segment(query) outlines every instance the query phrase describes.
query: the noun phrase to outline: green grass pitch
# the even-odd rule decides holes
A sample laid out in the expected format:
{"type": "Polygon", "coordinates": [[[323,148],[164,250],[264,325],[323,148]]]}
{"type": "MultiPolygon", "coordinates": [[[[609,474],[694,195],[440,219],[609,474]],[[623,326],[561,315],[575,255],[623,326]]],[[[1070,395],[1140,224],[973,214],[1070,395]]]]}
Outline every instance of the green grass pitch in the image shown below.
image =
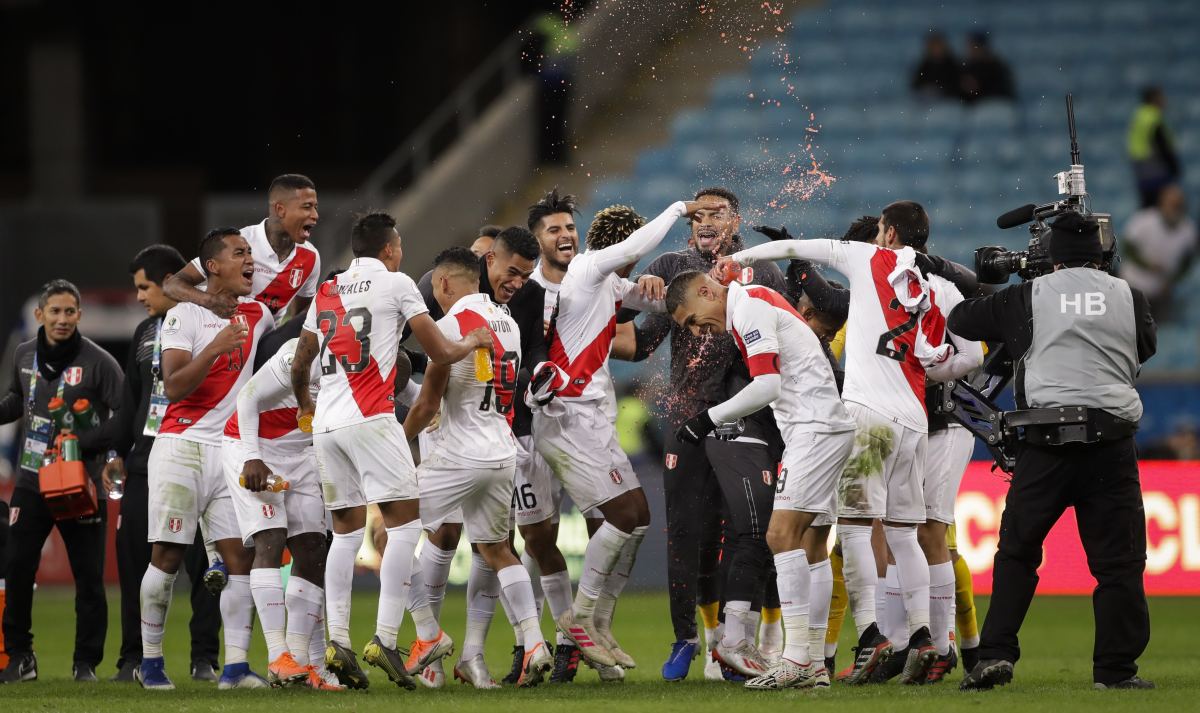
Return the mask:
{"type": "MultiPolygon", "coordinates": [[[[636,592],[623,597],[617,613],[616,635],[640,665],[621,684],[601,684],[593,671],[582,669],[574,685],[541,687],[533,690],[477,691],[451,681],[443,690],[404,691],[389,683],[381,672],[371,669],[370,691],[324,694],[303,690],[217,692],[214,685],[193,683],[188,677],[187,598],[178,592],[170,614],[166,644],[168,672],[179,687],[175,692],[151,694],[131,684],[75,684],[69,680],[74,621],[71,590],[45,589],[36,593],[34,617],[40,679],[35,682],[0,687],[0,711],[19,713],[39,711],[183,713],[218,711],[376,711],[419,710],[442,711],[686,711],[690,713],[781,710],[837,710],[916,711],[994,710],[1006,713],[1119,710],[1140,712],[1197,710],[1200,705],[1200,655],[1191,645],[1200,623],[1200,601],[1195,598],[1152,599],[1153,638],[1141,662],[1143,675],[1157,682],[1160,690],[1148,692],[1098,692],[1091,689],[1090,662],[1093,637],[1090,601],[1085,598],[1043,598],[1036,600],[1023,632],[1024,655],[1012,685],[987,694],[958,692],[959,670],[942,686],[913,688],[892,685],[858,688],[835,687],[825,692],[748,692],[733,684],[703,682],[701,661],[695,661],[687,682],[668,684],[660,680],[659,670],[672,638],[665,594],[636,592]]],[[[502,614],[497,614],[486,654],[493,675],[498,679],[508,670],[512,634],[502,614]]],[[[365,593],[355,598],[352,630],[357,646],[370,639],[375,612],[375,597],[365,593]]],[[[117,593],[110,590],[110,622],[105,659],[99,672],[104,680],[113,673],[119,641],[117,593]]],[[[461,590],[450,592],[443,617],[448,632],[459,641],[464,631],[464,596],[461,590]]],[[[265,647],[257,630],[251,654],[252,667],[265,673],[265,647]]],[[[849,661],[852,630],[846,627],[837,665],[849,661]]],[[[407,620],[401,639],[412,638],[411,624],[407,620]]],[[[979,608],[986,611],[986,599],[980,599],[979,608]]]]}

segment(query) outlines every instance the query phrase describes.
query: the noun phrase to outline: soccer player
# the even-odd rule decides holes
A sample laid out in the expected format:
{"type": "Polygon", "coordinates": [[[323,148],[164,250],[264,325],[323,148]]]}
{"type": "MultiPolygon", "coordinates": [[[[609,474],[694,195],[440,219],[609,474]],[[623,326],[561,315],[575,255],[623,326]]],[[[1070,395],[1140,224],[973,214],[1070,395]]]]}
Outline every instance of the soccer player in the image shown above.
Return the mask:
{"type": "MultiPolygon", "coordinates": [[[[611,610],[625,582],[649,523],[649,509],[637,478],[617,441],[608,358],[616,328],[616,312],[624,305],[648,311],[662,311],[662,279],[644,275],[637,284],[627,279],[637,261],[656,247],[678,218],[719,207],[713,202],[677,202],[647,224],[628,208],[616,205],[598,213],[588,233],[588,251],[570,260],[549,331],[550,359],[564,375],[564,383],[554,385],[554,398],[534,410],[535,446],[576,504],[583,510],[598,507],[606,521],[591,538],[585,552],[584,566],[572,610],[557,619],[559,630],[594,664],[605,666],[634,664],[606,630],[598,628],[597,621],[611,620],[611,610]]],[[[535,393],[538,377],[551,372],[538,369],[530,391],[535,393]]]]}
{"type": "MultiPolygon", "coordinates": [[[[121,648],[114,682],[133,682],[142,657],[140,597],[141,583],[151,559],[152,544],[148,540],[148,459],[167,405],[161,374],[161,329],[166,312],[177,304],[163,293],[162,284],[187,263],[175,248],[165,245],[151,245],[139,251],[128,266],[138,299],[149,315],[136,327],[127,358],[121,405],[113,414],[113,457],[106,463],[103,473],[105,487],[110,491],[115,478],[125,481],[115,542],[121,593],[121,648]]],[[[184,564],[191,582],[191,674],[194,680],[217,682],[220,617],[219,600],[200,581],[209,561],[200,534],[185,554],[184,564]]]]}
{"type": "MultiPolygon", "coordinates": [[[[500,593],[522,628],[524,653],[518,687],[536,686],[554,663],[540,630],[530,577],[510,548],[508,540],[510,507],[517,446],[513,433],[514,397],[521,360],[521,333],[516,322],[504,308],[479,291],[480,263],[467,249],[453,247],[437,256],[432,278],[433,293],[445,314],[436,324],[448,339],[459,339],[477,328],[487,328],[494,341],[491,380],[479,381],[474,366],[465,360],[452,366],[429,365],[420,394],[403,424],[407,438],[415,438],[440,410],[440,421],[431,453],[426,455],[417,471],[421,489],[421,521],[433,533],[442,519],[460,510],[472,544],[499,581],[500,593]]],[[[494,687],[482,658],[486,628],[469,626],[456,677],[469,678],[475,687],[494,687]]],[[[441,629],[428,607],[412,610],[419,639],[433,639],[441,629]]]]}
{"type": "MultiPolygon", "coordinates": [[[[346,271],[320,286],[308,313],[292,362],[291,382],[298,404],[298,421],[312,420],[317,461],[327,508],[332,514],[334,536],[326,566],[325,586],[330,644],[325,661],[345,686],[364,688],[368,682],[350,647],[349,619],[354,560],[362,542],[368,503],[379,505],[388,540],[380,567],[380,594],[375,634],[364,650],[364,660],[383,669],[395,684],[408,688],[415,686],[402,655],[396,648],[396,635],[404,615],[414,550],[420,535],[418,487],[412,456],[394,415],[393,394],[399,339],[406,323],[434,364],[451,365],[478,348],[492,349],[492,337],[486,328],[475,329],[460,341],[448,340],[430,317],[413,280],[398,271],[403,253],[394,218],[384,213],[369,213],[355,220],[350,244],[355,258],[346,271]],[[310,390],[310,368],[319,356],[321,371],[320,400],[314,405],[310,390]]],[[[422,668],[452,650],[451,638],[439,631],[436,639],[418,641],[413,651],[422,668]]]]}
{"type": "MultiPolygon", "coordinates": [[[[268,649],[268,680],[275,685],[304,684],[319,690],[343,690],[323,680],[325,640],[323,587],[326,552],[325,511],[310,433],[303,432],[297,422],[297,403],[291,389],[291,366],[297,338],[285,343],[238,393],[236,412],[225,425],[222,454],[226,484],[229,489],[243,540],[254,551],[250,580],[251,591],[268,649]],[[292,567],[285,594],[281,569],[284,546],[292,555],[292,567]],[[273,475],[289,483],[286,492],[269,488],[267,478],[273,475]]],[[[315,361],[309,377],[314,398],[322,375],[315,361]]]]}
{"type": "Polygon", "coordinates": [[[268,683],[250,670],[246,657],[252,625],[253,604],[249,579],[251,556],[244,547],[221,468],[220,448],[222,428],[234,411],[239,390],[251,377],[251,368],[260,337],[275,324],[271,312],[260,302],[240,299],[250,295],[255,265],[250,245],[235,228],[211,230],[201,243],[199,255],[209,277],[208,292],[218,298],[238,300],[233,321],[219,317],[206,307],[182,302],[167,312],[162,329],[161,364],[165,395],[170,402],[148,459],[149,539],[154,542],[150,564],[143,578],[141,592],[143,658],[138,676],[144,688],[158,690],[174,689],[165,672],[162,641],[172,589],[186,546],[192,542],[200,523],[229,569],[229,585],[221,592],[221,609],[225,640],[225,665],[217,687],[221,689],[266,687],[268,683]]]}
{"type": "MultiPolygon", "coordinates": [[[[528,230],[519,226],[511,226],[497,232],[488,252],[477,259],[478,291],[506,309],[519,328],[522,356],[526,364],[535,364],[546,359],[547,352],[542,324],[543,317],[544,291],[540,285],[529,279],[538,256],[538,244],[528,230]]],[[[413,604],[428,595],[429,604],[436,613],[440,610],[451,563],[461,535],[462,513],[454,512],[447,515],[442,525],[432,531],[421,551],[421,571],[427,591],[415,594],[413,604]]],[[[512,427],[521,447],[517,457],[518,469],[528,462],[528,451],[532,450],[531,437],[532,416],[529,408],[521,398],[514,406],[512,427]]],[[[435,296],[432,269],[417,282],[432,319],[439,320],[446,314],[435,296]]],[[[468,591],[474,594],[490,592],[500,587],[481,558],[472,566],[471,575],[484,577],[486,581],[468,581],[468,591]]],[[[494,609],[485,596],[478,604],[487,606],[470,606],[468,612],[476,626],[470,631],[485,631],[494,609]]],[[[517,683],[525,655],[518,623],[514,662],[515,675],[505,682],[517,683]]],[[[426,669],[421,678],[422,682],[437,688],[445,679],[439,662],[426,669]]],[[[518,376],[520,384],[528,384],[528,370],[523,364],[518,376]]],[[[564,608],[570,607],[569,577],[565,582],[567,589],[564,608]]],[[[534,585],[536,599],[541,599],[541,587],[534,585]]],[[[461,673],[471,675],[465,668],[461,673]]]]}
{"type": "Polygon", "coordinates": [[[832,519],[836,484],[854,444],[854,421],[839,397],[833,372],[817,337],[784,296],[768,288],[732,282],[727,288],[700,272],[686,272],[674,278],[668,291],[667,308],[674,321],[697,336],[731,332],[754,380],[729,399],[692,417],[677,430],[677,438],[697,445],[719,425],[731,424],[769,404],[774,411],[785,445],[767,537],[774,558],[785,633],[785,644],[781,659],[763,674],[746,682],[746,688],[771,690],[793,687],[829,686],[829,676],[819,652],[815,662],[810,660],[808,615],[810,603],[811,575],[802,536],[819,514],[832,519]]]}
{"type": "MultiPolygon", "coordinates": [[[[244,227],[240,232],[250,245],[254,255],[254,272],[251,296],[268,307],[279,322],[286,312],[292,316],[304,314],[315,293],[321,274],[319,253],[310,240],[319,218],[315,184],[308,177],[298,174],[284,174],[273,179],[268,189],[268,217],[258,224],[244,227]]],[[[194,259],[188,266],[173,275],[164,285],[165,295],[178,302],[190,302],[204,307],[225,318],[231,316],[236,308],[236,301],[230,296],[197,289],[208,277],[204,264],[194,259]]]]}
{"type": "MultiPolygon", "coordinates": [[[[757,676],[766,669],[766,660],[755,644],[756,618],[768,580],[770,553],[764,538],[774,495],[773,479],[784,447],[770,409],[765,406],[745,419],[742,435],[730,440],[707,439],[696,445],[676,441],[666,445],[663,479],[666,498],[669,599],[675,639],[661,673],[666,681],[685,678],[698,651],[696,609],[699,602],[706,633],[706,678],[722,679],[720,663],[746,676],[757,676]],[[727,509],[729,533],[721,570],[728,573],[719,584],[717,562],[722,538],[722,504],[727,509]],[[725,623],[718,634],[717,616],[721,597],[725,600],[725,623]]],[[[671,334],[670,395],[662,401],[672,430],[696,412],[727,399],[752,380],[739,358],[733,338],[725,334],[696,336],[664,314],[650,314],[636,327],[634,361],[644,360],[671,334]]],[[[700,210],[690,223],[691,237],[687,249],[665,253],[650,263],[644,272],[669,282],[687,270],[709,271],[719,256],[731,254],[744,247],[739,231],[741,220],[738,196],[726,188],[714,187],[699,189],[695,198],[720,205],[719,211],[700,210]]],[[[784,274],[769,262],[754,271],[753,281],[781,293],[786,289],[784,274]]]]}
{"type": "MultiPolygon", "coordinates": [[[[732,269],[727,263],[745,264],[766,260],[802,258],[829,265],[850,278],[850,299],[846,346],[847,361],[844,397],[857,424],[855,447],[839,485],[839,538],[843,550],[846,583],[859,637],[856,659],[848,683],[863,683],[893,649],[892,642],[881,633],[876,622],[876,590],[878,574],[870,540],[872,519],[882,518],[887,543],[895,559],[907,614],[908,653],[901,680],[922,682],[937,655],[930,633],[929,566],[916,536],[916,525],[926,521],[923,486],[928,424],[924,400],[926,365],[944,360],[950,348],[942,343],[945,318],[916,269],[914,252],[852,242],[825,240],[779,240],[742,251],[718,263],[717,270],[732,269]]],[[[902,231],[928,231],[928,218],[920,204],[902,200],[884,208],[879,223],[882,244],[902,231]]]]}

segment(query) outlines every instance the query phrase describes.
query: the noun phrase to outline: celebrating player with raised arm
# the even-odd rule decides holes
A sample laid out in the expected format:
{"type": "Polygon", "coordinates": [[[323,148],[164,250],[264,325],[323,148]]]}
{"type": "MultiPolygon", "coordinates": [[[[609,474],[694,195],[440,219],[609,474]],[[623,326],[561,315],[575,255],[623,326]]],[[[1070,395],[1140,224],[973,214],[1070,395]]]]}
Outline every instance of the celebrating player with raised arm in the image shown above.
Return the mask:
{"type": "MultiPolygon", "coordinates": [[[[848,276],[851,285],[846,344],[846,373],[843,397],[858,426],[854,449],[839,485],[839,535],[845,559],[845,577],[859,638],[855,663],[848,682],[864,683],[876,667],[891,654],[894,645],[878,631],[875,595],[878,575],[870,540],[871,519],[883,519],[886,538],[895,560],[907,610],[908,655],[902,678],[920,682],[937,656],[930,634],[929,571],[927,560],[917,540],[915,525],[926,522],[923,486],[928,426],[924,397],[926,368],[945,361],[950,348],[943,344],[945,319],[915,265],[915,252],[910,248],[895,250],[869,244],[828,240],[780,240],[749,248],[719,262],[713,273],[725,274],[738,266],[762,260],[807,259],[828,265],[848,276]]],[[[897,228],[886,216],[879,221],[882,231],[893,231],[897,228]]]]}
{"type": "Polygon", "coordinates": [[[558,626],[590,662],[605,666],[634,664],[607,632],[598,631],[594,617],[601,594],[609,606],[615,605],[649,524],[649,509],[643,491],[617,439],[611,405],[608,360],[616,327],[616,312],[624,304],[646,311],[663,311],[661,278],[645,276],[637,284],[627,279],[637,261],[657,247],[676,220],[702,209],[717,210],[715,203],[680,201],[640,228],[641,220],[627,208],[615,206],[599,212],[587,236],[588,251],[572,259],[562,284],[548,339],[552,364],[537,369],[529,391],[532,399],[541,401],[534,413],[535,445],[581,511],[598,507],[606,520],[586,546],[583,571],[572,611],[558,618],[558,626]]]}
{"type": "MultiPolygon", "coordinates": [[[[325,583],[330,642],[327,663],[344,685],[361,688],[368,683],[350,647],[349,618],[354,561],[363,538],[367,503],[379,504],[388,538],[380,569],[381,584],[375,635],[364,650],[364,660],[383,669],[394,682],[409,689],[415,686],[395,641],[405,609],[413,552],[421,534],[416,470],[400,424],[395,420],[393,398],[395,369],[400,336],[406,321],[433,363],[454,364],[477,348],[493,348],[489,329],[474,329],[461,340],[449,341],[434,323],[411,278],[398,272],[403,253],[394,219],[383,212],[361,216],[352,228],[351,246],[355,257],[347,271],[321,285],[305,321],[292,365],[291,380],[301,422],[310,418],[326,507],[332,512],[334,535],[327,562],[325,583]],[[310,390],[310,368],[319,356],[322,374],[319,402],[314,405],[310,390]]],[[[442,635],[436,645],[443,654],[453,645],[442,635]]]]}
{"type": "Polygon", "coordinates": [[[818,515],[832,517],[836,484],[854,444],[854,421],[841,402],[831,366],[815,333],[784,297],[770,288],[732,282],[727,288],[700,272],[685,272],[674,278],[667,293],[667,308],[674,321],[696,335],[732,333],[753,380],[733,397],[692,417],[677,430],[678,439],[698,445],[719,425],[734,423],[770,404],[785,443],[766,540],[774,556],[786,641],[781,659],[762,675],[747,681],[747,689],[829,686],[829,675],[823,664],[822,652],[815,652],[816,662],[810,660],[808,618],[811,586],[809,565],[801,539],[818,515]]]}

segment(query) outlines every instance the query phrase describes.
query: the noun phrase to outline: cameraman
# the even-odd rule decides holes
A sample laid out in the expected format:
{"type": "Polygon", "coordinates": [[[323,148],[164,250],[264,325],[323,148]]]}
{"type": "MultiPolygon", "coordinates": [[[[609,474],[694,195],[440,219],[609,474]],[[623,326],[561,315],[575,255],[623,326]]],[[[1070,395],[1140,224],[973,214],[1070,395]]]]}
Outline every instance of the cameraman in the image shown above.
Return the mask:
{"type": "Polygon", "coordinates": [[[1007,415],[1008,425],[1024,424],[1003,518],[993,572],[994,590],[982,633],[978,665],[963,678],[962,689],[984,690],[1010,682],[1020,653],[1017,635],[1035,592],[1044,539],[1067,507],[1074,506],[1089,568],[1097,583],[1093,598],[1096,623],[1093,674],[1096,688],[1153,688],[1153,684],[1137,677],[1136,661],[1149,641],[1149,618],[1143,583],[1146,553],[1146,532],[1134,438],[1143,407],[1133,385],[1141,364],[1155,354],[1156,328],[1144,295],[1098,268],[1104,261],[1097,223],[1072,211],[1052,223],[1048,249],[1055,272],[958,305],[948,316],[948,328],[966,339],[1004,342],[1017,366],[1013,377],[1017,411],[1007,415]],[[1085,408],[1086,421],[1062,424],[1060,407],[1085,408]]]}

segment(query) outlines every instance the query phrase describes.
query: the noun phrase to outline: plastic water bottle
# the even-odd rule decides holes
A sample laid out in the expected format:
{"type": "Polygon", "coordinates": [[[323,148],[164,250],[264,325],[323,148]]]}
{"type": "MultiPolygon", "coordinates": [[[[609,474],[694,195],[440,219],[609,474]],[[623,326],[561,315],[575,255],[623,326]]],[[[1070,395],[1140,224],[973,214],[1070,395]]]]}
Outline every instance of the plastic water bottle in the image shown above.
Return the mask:
{"type": "Polygon", "coordinates": [[[475,377],[478,382],[491,382],[494,378],[494,372],[492,362],[492,356],[488,349],[484,348],[477,348],[474,354],[474,359],[475,377]]]}
{"type": "MultiPolygon", "coordinates": [[[[108,493],[109,500],[119,500],[123,498],[124,492],[125,476],[123,468],[119,474],[115,474],[111,479],[112,486],[108,493]]],[[[115,450],[108,450],[106,457],[106,463],[110,463],[117,459],[118,455],[115,450]]]]}
{"type": "MultiPolygon", "coordinates": [[[[290,489],[290,483],[280,475],[272,474],[267,477],[267,486],[266,491],[276,493],[290,489]]],[[[239,476],[239,485],[246,489],[246,481],[244,476],[239,476]]]]}

